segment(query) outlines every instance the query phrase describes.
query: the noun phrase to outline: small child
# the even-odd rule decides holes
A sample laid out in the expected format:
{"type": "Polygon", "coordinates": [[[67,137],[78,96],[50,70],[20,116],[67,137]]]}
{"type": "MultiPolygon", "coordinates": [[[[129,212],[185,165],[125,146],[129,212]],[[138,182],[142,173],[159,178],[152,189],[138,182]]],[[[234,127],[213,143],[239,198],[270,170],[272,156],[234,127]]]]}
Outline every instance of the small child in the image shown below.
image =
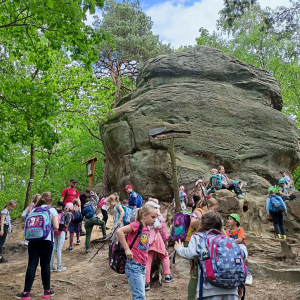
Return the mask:
{"type": "Polygon", "coordinates": [[[117,230],[117,236],[121,244],[125,251],[127,258],[125,269],[125,274],[126,274],[130,289],[133,299],[145,300],[145,282],[146,268],[148,256],[149,240],[149,230],[147,226],[153,226],[156,220],[157,216],[157,209],[150,205],[146,205],[138,210],[137,215],[136,221],[129,224],[117,230]],[[141,232],[130,250],[129,246],[134,240],[136,236],[140,232],[141,232]],[[128,234],[126,241],[125,234],[128,234]]]}
{"type": "Polygon", "coordinates": [[[80,209],[81,204],[79,200],[77,198],[73,200],[73,207],[72,218],[70,223],[68,227],[68,232],[69,230],[70,234],[69,248],[66,249],[66,251],[71,252],[73,251],[73,243],[74,233],[76,233],[77,241],[77,245],[80,245],[81,243],[80,239],[80,235],[82,224],[82,220],[83,218],[81,212],[81,207],[80,209]]]}
{"type": "Polygon", "coordinates": [[[212,175],[209,180],[208,187],[207,192],[206,190],[206,195],[210,195],[208,194],[213,193],[217,190],[218,190],[222,188],[221,177],[220,173],[219,175],[217,169],[211,169],[211,173],[212,175]]]}
{"type": "Polygon", "coordinates": [[[14,200],[10,200],[1,212],[0,232],[0,263],[5,263],[9,262],[2,256],[2,249],[4,244],[6,240],[7,234],[12,232],[12,227],[10,214],[9,212],[13,210],[17,205],[17,202],[14,200]]]}
{"type": "Polygon", "coordinates": [[[278,193],[279,191],[279,196],[281,197],[283,201],[290,201],[296,199],[296,195],[292,194],[294,193],[289,193],[287,188],[286,186],[286,182],[285,178],[281,178],[280,180],[279,178],[279,188],[278,193]]]}
{"type": "Polygon", "coordinates": [[[65,239],[66,232],[65,223],[66,216],[63,210],[64,203],[60,201],[58,202],[57,203],[56,208],[58,215],[58,219],[59,227],[58,231],[54,231],[54,242],[51,260],[50,267],[51,272],[54,271],[60,272],[66,270],[66,267],[63,267],[61,263],[62,250],[65,239]],[[57,252],[57,269],[54,265],[55,252],[56,254],[57,252]]]}
{"type": "MultiPolygon", "coordinates": [[[[242,288],[229,288],[231,289],[221,288],[213,285],[208,282],[204,281],[203,286],[203,297],[205,300],[220,299],[233,300],[237,300],[242,294],[242,288]]],[[[195,257],[201,256],[201,247],[200,247],[202,239],[201,235],[197,234],[193,234],[191,238],[188,247],[186,248],[181,241],[175,243],[174,249],[181,257],[192,261],[195,257]]],[[[218,212],[210,211],[203,214],[201,219],[199,232],[204,233],[212,229],[215,229],[222,232],[223,228],[222,216],[218,212]]],[[[195,289],[199,290],[199,287],[195,289]]]]}
{"type": "Polygon", "coordinates": [[[269,218],[272,218],[273,223],[275,230],[276,233],[275,238],[281,238],[281,234],[284,240],[285,238],[286,240],[286,233],[284,225],[283,214],[287,215],[287,209],[286,205],[280,196],[276,195],[276,191],[274,187],[269,187],[268,191],[269,195],[267,199],[266,206],[266,210],[269,218]]]}
{"type": "MultiPolygon", "coordinates": [[[[182,185],[179,190],[179,194],[181,209],[181,211],[186,211],[187,205],[188,203],[188,199],[186,193],[184,192],[184,188],[182,185]]],[[[173,201],[169,206],[175,205],[174,206],[175,209],[176,207],[176,205],[175,198],[174,196],[173,201]]]]}

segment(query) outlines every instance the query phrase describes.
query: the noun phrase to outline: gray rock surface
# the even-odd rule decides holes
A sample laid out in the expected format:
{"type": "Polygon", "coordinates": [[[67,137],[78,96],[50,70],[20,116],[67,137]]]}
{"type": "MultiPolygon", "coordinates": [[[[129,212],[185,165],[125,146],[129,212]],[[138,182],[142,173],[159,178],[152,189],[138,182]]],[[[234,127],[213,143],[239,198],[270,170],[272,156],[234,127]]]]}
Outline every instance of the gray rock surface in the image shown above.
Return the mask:
{"type": "Polygon", "coordinates": [[[190,130],[193,134],[187,139],[179,139],[175,140],[179,183],[190,189],[199,177],[207,181],[210,176],[210,169],[221,164],[225,166],[226,172],[231,179],[247,181],[249,190],[266,193],[266,189],[270,184],[275,184],[280,175],[278,172],[282,167],[291,172],[298,166],[300,159],[299,145],[300,135],[292,120],[281,112],[282,102],[280,87],[276,80],[266,71],[241,62],[217,49],[202,46],[149,60],[142,68],[137,81],[137,89],[122,99],[115,112],[101,128],[101,133],[109,162],[109,181],[112,191],[121,191],[126,184],[131,184],[137,192],[144,196],[153,196],[162,200],[172,200],[172,181],[169,155],[167,151],[169,142],[155,140],[148,135],[149,129],[165,126],[169,129],[179,129],[190,130]]]}

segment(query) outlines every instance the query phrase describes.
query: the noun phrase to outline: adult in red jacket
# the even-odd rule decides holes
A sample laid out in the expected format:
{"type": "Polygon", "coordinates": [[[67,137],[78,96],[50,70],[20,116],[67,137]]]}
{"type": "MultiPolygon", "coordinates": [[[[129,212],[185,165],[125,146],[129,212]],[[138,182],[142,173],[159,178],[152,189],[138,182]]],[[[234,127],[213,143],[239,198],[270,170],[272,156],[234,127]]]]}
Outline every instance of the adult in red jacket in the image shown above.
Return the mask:
{"type": "Polygon", "coordinates": [[[70,182],[70,186],[62,191],[62,192],[60,200],[61,201],[66,205],[66,204],[71,202],[72,203],[75,198],[78,198],[79,200],[79,195],[80,197],[78,190],[75,189],[77,182],[77,180],[75,179],[71,179],[70,182]]]}

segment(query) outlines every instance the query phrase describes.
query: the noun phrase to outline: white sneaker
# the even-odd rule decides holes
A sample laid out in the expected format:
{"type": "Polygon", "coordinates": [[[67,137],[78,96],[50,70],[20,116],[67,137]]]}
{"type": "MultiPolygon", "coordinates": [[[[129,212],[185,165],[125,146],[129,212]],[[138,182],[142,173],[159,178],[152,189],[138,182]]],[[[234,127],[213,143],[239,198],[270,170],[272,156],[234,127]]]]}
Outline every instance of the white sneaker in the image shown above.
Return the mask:
{"type": "Polygon", "coordinates": [[[50,272],[54,272],[57,271],[57,268],[53,266],[51,267],[50,268],[50,272]]]}
{"type": "Polygon", "coordinates": [[[59,272],[66,271],[66,267],[60,266],[62,267],[58,267],[56,271],[59,272]]]}

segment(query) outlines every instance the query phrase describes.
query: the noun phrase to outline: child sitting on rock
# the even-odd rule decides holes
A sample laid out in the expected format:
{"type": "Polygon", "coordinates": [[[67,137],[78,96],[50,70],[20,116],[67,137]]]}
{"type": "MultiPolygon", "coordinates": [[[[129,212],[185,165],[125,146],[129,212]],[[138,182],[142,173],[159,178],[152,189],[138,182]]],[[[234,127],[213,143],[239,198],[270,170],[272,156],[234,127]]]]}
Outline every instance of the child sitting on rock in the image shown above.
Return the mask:
{"type": "Polygon", "coordinates": [[[297,196],[292,193],[288,193],[288,191],[286,187],[286,182],[285,178],[281,178],[280,180],[279,178],[279,191],[278,189],[279,195],[282,199],[282,200],[287,201],[294,200],[296,197],[297,196]]]}
{"type": "Polygon", "coordinates": [[[276,192],[275,188],[270,186],[268,190],[269,196],[267,199],[266,206],[266,210],[269,218],[272,218],[273,223],[275,230],[276,233],[275,238],[281,238],[281,234],[284,240],[285,238],[286,240],[286,233],[284,225],[283,217],[283,213],[287,214],[287,209],[286,205],[282,199],[282,198],[275,194],[276,192]]]}
{"type": "Polygon", "coordinates": [[[206,190],[206,195],[210,195],[208,194],[213,193],[217,190],[221,189],[222,187],[221,179],[221,175],[219,174],[217,169],[211,169],[211,173],[212,175],[209,180],[207,191],[206,190]]]}

